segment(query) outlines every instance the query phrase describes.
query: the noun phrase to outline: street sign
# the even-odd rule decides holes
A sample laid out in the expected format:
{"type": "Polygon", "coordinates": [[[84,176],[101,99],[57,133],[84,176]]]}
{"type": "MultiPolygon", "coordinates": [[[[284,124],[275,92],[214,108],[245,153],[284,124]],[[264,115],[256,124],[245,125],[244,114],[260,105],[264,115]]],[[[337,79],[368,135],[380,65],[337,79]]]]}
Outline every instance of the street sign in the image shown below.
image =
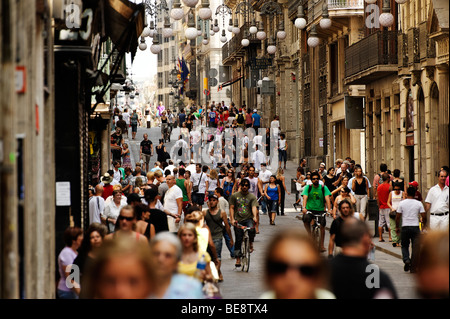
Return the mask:
{"type": "Polygon", "coordinates": [[[250,68],[253,70],[257,70],[268,69],[269,66],[272,66],[272,59],[270,58],[254,58],[249,61],[250,68]]]}

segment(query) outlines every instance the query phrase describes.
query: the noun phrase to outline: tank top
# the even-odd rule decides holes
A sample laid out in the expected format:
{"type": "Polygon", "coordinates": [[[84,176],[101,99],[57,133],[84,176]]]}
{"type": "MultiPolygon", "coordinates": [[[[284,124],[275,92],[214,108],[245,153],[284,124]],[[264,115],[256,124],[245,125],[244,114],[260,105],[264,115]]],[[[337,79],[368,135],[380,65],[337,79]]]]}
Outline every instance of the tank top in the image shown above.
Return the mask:
{"type": "Polygon", "coordinates": [[[205,216],[205,220],[211,232],[211,235],[213,239],[221,239],[223,235],[223,227],[220,208],[217,213],[218,214],[214,215],[211,214],[209,209],[208,209],[205,216]]]}
{"type": "Polygon", "coordinates": [[[176,179],[176,185],[182,190],[183,196],[183,201],[189,201],[188,194],[187,196],[187,191],[185,185],[184,186],[185,179],[176,179]]]}
{"type": "Polygon", "coordinates": [[[267,189],[267,195],[272,199],[270,200],[274,200],[274,201],[279,199],[278,194],[278,186],[277,186],[273,188],[270,187],[270,184],[267,189]]]}
{"type": "Polygon", "coordinates": [[[357,195],[367,195],[366,182],[366,180],[363,176],[363,180],[360,185],[355,177],[355,192],[353,192],[357,195]]]}
{"type": "Polygon", "coordinates": [[[161,123],[168,123],[168,118],[163,119],[162,117],[161,119],[161,123]]]}
{"type": "Polygon", "coordinates": [[[403,193],[401,190],[400,193],[401,194],[397,195],[396,196],[395,191],[392,191],[391,194],[392,194],[391,197],[392,202],[391,207],[392,205],[393,209],[397,210],[399,204],[403,198],[403,193]]]}
{"type": "Polygon", "coordinates": [[[232,194],[232,192],[234,184],[233,182],[229,182],[225,180],[224,183],[224,189],[223,187],[224,193],[224,197],[228,199],[232,194]]]}

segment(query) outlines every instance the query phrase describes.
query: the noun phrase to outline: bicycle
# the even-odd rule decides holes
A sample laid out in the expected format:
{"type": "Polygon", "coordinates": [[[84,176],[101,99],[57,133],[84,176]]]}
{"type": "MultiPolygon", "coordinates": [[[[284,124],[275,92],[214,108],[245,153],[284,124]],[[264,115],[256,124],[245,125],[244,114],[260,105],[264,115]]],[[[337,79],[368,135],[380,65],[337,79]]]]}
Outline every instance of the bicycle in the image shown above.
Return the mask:
{"type": "Polygon", "coordinates": [[[250,261],[250,257],[251,253],[250,248],[250,239],[248,233],[248,231],[253,229],[255,228],[255,224],[254,223],[253,227],[244,226],[236,223],[235,227],[237,227],[243,230],[244,231],[244,235],[242,240],[241,249],[241,258],[240,256],[241,262],[241,270],[247,272],[249,271],[250,261]]]}
{"type": "Polygon", "coordinates": [[[310,211],[307,211],[306,215],[307,214],[313,215],[312,216],[313,218],[311,222],[312,224],[311,235],[315,244],[316,244],[318,249],[320,249],[320,230],[321,226],[320,222],[320,218],[325,218],[327,212],[323,212],[320,214],[314,214],[310,211]]]}

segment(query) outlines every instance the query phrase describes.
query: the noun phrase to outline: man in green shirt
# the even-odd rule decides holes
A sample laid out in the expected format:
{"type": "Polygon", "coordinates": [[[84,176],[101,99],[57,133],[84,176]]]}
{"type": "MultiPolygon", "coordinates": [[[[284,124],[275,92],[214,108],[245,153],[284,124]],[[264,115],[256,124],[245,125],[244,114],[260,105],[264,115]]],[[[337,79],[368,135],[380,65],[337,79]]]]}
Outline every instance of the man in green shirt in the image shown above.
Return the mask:
{"type": "MultiPolygon", "coordinates": [[[[313,218],[312,214],[307,214],[307,212],[311,212],[314,215],[322,215],[325,211],[325,202],[327,205],[328,211],[331,212],[331,203],[330,198],[331,194],[327,186],[319,184],[320,178],[320,174],[317,172],[313,172],[311,175],[312,184],[305,187],[301,195],[303,198],[303,219],[304,225],[309,235],[311,235],[311,222],[313,218]]],[[[319,217],[320,229],[320,251],[323,252],[327,250],[324,246],[324,240],[326,220],[325,216],[320,218],[319,217]]]]}
{"type": "Polygon", "coordinates": [[[230,219],[232,225],[234,225],[235,235],[235,245],[236,267],[240,267],[240,253],[244,232],[241,228],[235,226],[238,224],[249,227],[253,227],[249,232],[250,246],[250,252],[253,252],[253,244],[256,233],[254,227],[257,222],[258,210],[258,202],[256,196],[253,194],[249,193],[250,181],[244,178],[241,182],[241,191],[235,193],[231,196],[229,201],[230,219]]]}

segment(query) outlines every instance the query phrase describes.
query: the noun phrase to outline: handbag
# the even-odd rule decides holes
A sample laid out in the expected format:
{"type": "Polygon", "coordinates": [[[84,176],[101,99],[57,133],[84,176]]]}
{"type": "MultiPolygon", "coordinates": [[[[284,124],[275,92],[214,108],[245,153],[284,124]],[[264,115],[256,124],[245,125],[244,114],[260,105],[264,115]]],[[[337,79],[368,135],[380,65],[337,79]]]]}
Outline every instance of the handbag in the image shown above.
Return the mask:
{"type": "Polygon", "coordinates": [[[398,212],[394,211],[390,211],[389,213],[389,217],[395,219],[396,217],[396,213],[398,212]]]}
{"type": "Polygon", "coordinates": [[[202,172],[200,176],[198,184],[195,186],[193,186],[193,193],[198,193],[199,189],[199,184],[200,184],[203,172],[202,172]]]}

